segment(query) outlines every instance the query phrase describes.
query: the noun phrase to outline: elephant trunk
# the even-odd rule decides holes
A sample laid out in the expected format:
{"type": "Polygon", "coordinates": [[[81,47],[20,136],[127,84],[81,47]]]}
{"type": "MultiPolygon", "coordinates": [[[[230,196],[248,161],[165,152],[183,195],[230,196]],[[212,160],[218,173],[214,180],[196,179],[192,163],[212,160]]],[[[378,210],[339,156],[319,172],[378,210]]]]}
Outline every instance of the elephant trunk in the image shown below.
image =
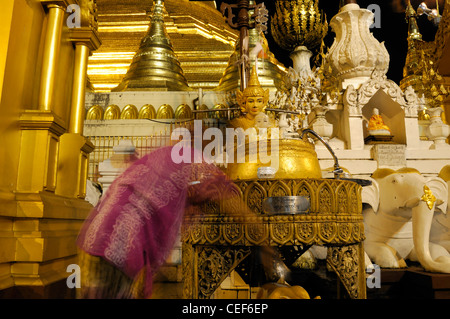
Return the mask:
{"type": "Polygon", "coordinates": [[[433,272],[437,272],[450,273],[450,264],[434,261],[431,256],[429,246],[430,229],[434,213],[434,204],[431,210],[429,208],[426,202],[420,200],[419,204],[412,209],[413,240],[418,260],[425,270],[433,272]]]}

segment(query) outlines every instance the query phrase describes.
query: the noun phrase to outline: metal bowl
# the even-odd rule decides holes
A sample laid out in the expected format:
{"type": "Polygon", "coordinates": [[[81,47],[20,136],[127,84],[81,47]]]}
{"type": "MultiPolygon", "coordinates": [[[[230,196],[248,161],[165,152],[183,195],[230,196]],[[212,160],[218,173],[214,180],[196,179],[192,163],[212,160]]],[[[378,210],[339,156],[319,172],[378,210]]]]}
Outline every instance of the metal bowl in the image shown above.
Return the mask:
{"type": "Polygon", "coordinates": [[[268,197],[264,199],[263,204],[263,211],[267,214],[272,215],[291,214],[289,215],[307,213],[310,208],[310,203],[309,198],[302,196],[281,196],[279,197],[268,197]]]}

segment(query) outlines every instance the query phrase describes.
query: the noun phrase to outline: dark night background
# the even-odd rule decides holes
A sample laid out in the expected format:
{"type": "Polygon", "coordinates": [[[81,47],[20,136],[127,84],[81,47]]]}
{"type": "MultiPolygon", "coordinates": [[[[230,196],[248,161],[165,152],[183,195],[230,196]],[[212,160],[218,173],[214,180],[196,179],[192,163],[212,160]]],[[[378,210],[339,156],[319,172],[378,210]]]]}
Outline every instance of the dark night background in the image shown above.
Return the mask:
{"type": "MultiPolygon", "coordinates": [[[[406,21],[404,12],[405,4],[405,0],[357,0],[361,8],[366,8],[371,4],[379,4],[381,11],[381,28],[372,28],[371,30],[374,36],[381,42],[385,41],[385,45],[390,55],[390,67],[387,74],[388,78],[398,83],[403,77],[403,68],[405,61],[407,50],[407,43],[408,25],[406,21]]],[[[270,17],[275,13],[275,0],[269,0],[263,1],[256,0],[256,3],[264,2],[269,12],[269,16],[268,29],[266,35],[270,49],[274,54],[277,59],[287,67],[292,66],[292,62],[289,57],[289,53],[279,48],[272,38],[270,30],[270,17]]],[[[438,29],[423,14],[418,20],[419,27],[425,41],[432,41],[437,30],[438,29]]],[[[325,13],[329,24],[332,17],[338,13],[340,0],[319,0],[319,8],[325,13]]],[[[335,36],[330,27],[329,31],[324,41],[327,48],[331,47],[335,36]]],[[[215,1],[219,10],[222,2],[231,3],[237,3],[237,0],[230,0],[226,1],[215,1]]],[[[436,8],[436,1],[427,1],[428,8],[436,8]]],[[[422,1],[418,1],[410,0],[415,10],[422,1]]],[[[440,0],[441,4],[440,11],[442,15],[444,1],[440,0]]]]}

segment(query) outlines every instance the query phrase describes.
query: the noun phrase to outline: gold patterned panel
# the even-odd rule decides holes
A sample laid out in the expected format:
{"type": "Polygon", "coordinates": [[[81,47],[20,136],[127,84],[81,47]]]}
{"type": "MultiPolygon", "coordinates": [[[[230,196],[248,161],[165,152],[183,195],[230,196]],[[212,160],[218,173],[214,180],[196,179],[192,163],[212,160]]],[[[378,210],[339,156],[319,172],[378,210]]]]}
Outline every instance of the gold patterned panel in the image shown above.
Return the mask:
{"type": "Polygon", "coordinates": [[[291,191],[287,185],[282,181],[277,181],[269,188],[268,195],[270,197],[274,197],[291,196],[291,191]]]}
{"type": "Polygon", "coordinates": [[[116,105],[112,104],[114,105],[109,105],[106,109],[104,115],[104,119],[107,120],[111,120],[120,119],[120,112],[121,114],[120,108],[116,105]]]}
{"type": "Polygon", "coordinates": [[[334,202],[334,196],[333,191],[328,181],[324,181],[320,186],[317,193],[318,209],[321,212],[333,212],[335,207],[334,202]]]}
{"type": "Polygon", "coordinates": [[[263,200],[267,197],[267,192],[262,185],[256,182],[252,183],[251,183],[244,193],[244,201],[252,211],[256,212],[254,213],[262,212],[262,206],[263,200]]]}
{"type": "Polygon", "coordinates": [[[125,106],[122,111],[121,114],[120,118],[123,119],[137,119],[139,114],[137,109],[135,105],[129,104],[125,106]]]}
{"type": "Polygon", "coordinates": [[[263,223],[257,222],[253,222],[251,223],[247,223],[245,226],[245,237],[248,242],[253,243],[256,245],[260,246],[261,245],[266,241],[269,236],[269,229],[268,225],[263,223]]]}
{"type": "Polygon", "coordinates": [[[317,242],[316,237],[318,225],[315,223],[296,223],[295,226],[295,230],[296,240],[297,240],[302,243],[309,245],[311,245],[317,242]]]}
{"type": "Polygon", "coordinates": [[[244,236],[244,225],[241,223],[225,223],[223,229],[223,239],[224,237],[226,243],[233,245],[237,244],[238,243],[243,242],[244,236]]]}
{"type": "Polygon", "coordinates": [[[364,240],[365,238],[364,231],[364,227],[363,223],[354,223],[352,226],[352,238],[356,241],[358,242],[364,240]]]}
{"type": "Polygon", "coordinates": [[[203,226],[198,224],[191,224],[190,229],[190,239],[192,243],[198,243],[202,240],[203,234],[203,226]]]}
{"type": "Polygon", "coordinates": [[[357,214],[360,209],[361,206],[362,208],[362,197],[358,195],[360,191],[359,190],[358,185],[354,185],[351,189],[349,194],[350,208],[350,213],[353,214],[357,214]]]}
{"type": "Polygon", "coordinates": [[[221,228],[216,224],[208,224],[210,225],[205,225],[204,230],[204,235],[207,243],[216,244],[221,238],[221,228]]]}
{"type": "Polygon", "coordinates": [[[284,245],[288,244],[294,245],[295,236],[294,235],[294,231],[293,216],[280,216],[280,223],[274,223],[269,226],[270,232],[270,239],[278,245],[284,245]]]}
{"type": "Polygon", "coordinates": [[[156,117],[156,113],[155,109],[152,105],[149,104],[143,105],[139,111],[138,118],[141,119],[155,119],[156,117]]]}
{"type": "Polygon", "coordinates": [[[175,118],[178,119],[191,119],[192,117],[192,112],[190,107],[186,104],[182,104],[178,106],[175,112],[175,118]]]}
{"type": "Polygon", "coordinates": [[[337,273],[340,280],[349,294],[351,298],[355,299],[359,298],[366,299],[366,290],[361,287],[361,284],[365,284],[365,275],[363,259],[363,248],[361,244],[355,244],[346,246],[328,247],[327,260],[327,265],[337,273]]]}
{"type": "Polygon", "coordinates": [[[310,208],[311,211],[317,211],[317,205],[315,205],[316,202],[315,197],[315,193],[310,183],[304,181],[299,183],[294,187],[293,192],[293,196],[303,196],[307,198],[309,198],[311,207],[310,208]]]}
{"type": "Polygon", "coordinates": [[[223,189],[219,190],[219,194],[227,194],[226,198],[224,198],[220,201],[220,205],[222,205],[219,212],[223,212],[226,214],[229,212],[233,213],[234,212],[242,211],[244,207],[241,207],[242,203],[243,202],[237,201],[236,202],[235,198],[244,198],[243,194],[241,189],[237,187],[233,187],[231,188],[223,189]]]}
{"type": "Polygon", "coordinates": [[[361,186],[351,181],[323,179],[274,179],[234,181],[240,192],[235,192],[256,214],[251,216],[238,213],[238,211],[227,215],[222,204],[217,213],[217,207],[212,211],[207,210],[200,214],[185,215],[182,231],[183,251],[183,267],[185,271],[184,298],[208,298],[220,284],[230,271],[246,258],[253,247],[267,246],[319,245],[328,247],[327,266],[336,272],[351,298],[366,298],[363,240],[365,239],[361,200],[361,186]],[[262,210],[262,200],[269,195],[277,195],[284,196],[289,194],[306,196],[316,201],[314,208],[307,213],[290,215],[266,215],[262,210]],[[323,195],[325,200],[320,200],[323,195]]]}
{"type": "Polygon", "coordinates": [[[322,223],[320,229],[319,227],[318,237],[320,240],[320,242],[326,243],[330,243],[339,239],[336,236],[338,232],[338,228],[340,228],[342,224],[340,222],[339,224],[333,221],[326,221],[322,223]]]}
{"type": "MultiPolygon", "coordinates": [[[[192,216],[187,217],[187,225],[203,225],[199,228],[185,228],[190,236],[183,236],[183,241],[200,243],[226,243],[246,245],[250,244],[254,245],[319,244],[354,243],[364,240],[364,231],[361,198],[361,186],[353,182],[348,181],[324,179],[293,179],[289,180],[247,180],[234,182],[241,191],[236,193],[256,215],[252,217],[227,214],[223,205],[216,205],[212,210],[207,206],[201,207],[206,217],[192,216]],[[275,194],[285,196],[291,194],[305,196],[311,199],[311,207],[309,213],[292,215],[268,215],[263,212],[262,205],[263,199],[275,194]],[[211,223],[217,226],[211,228],[211,223]],[[217,229],[218,224],[221,229],[217,229]]],[[[233,212],[240,211],[233,207],[233,212]]]]}
{"type": "Polygon", "coordinates": [[[336,212],[341,214],[345,213],[349,211],[349,202],[348,195],[349,193],[347,188],[346,190],[346,185],[342,184],[340,185],[339,185],[336,191],[337,196],[336,199],[336,203],[337,207],[335,209],[336,212]]]}
{"type": "Polygon", "coordinates": [[[87,113],[86,118],[88,120],[102,120],[103,118],[103,109],[102,107],[98,105],[93,105],[95,106],[90,107],[87,113]]]}
{"type": "Polygon", "coordinates": [[[254,245],[258,246],[265,245],[279,246],[284,245],[297,245],[304,244],[308,245],[349,244],[361,242],[365,238],[363,230],[363,216],[350,216],[346,215],[337,220],[335,214],[322,214],[310,213],[291,216],[282,215],[262,216],[255,218],[249,218],[236,216],[232,217],[186,216],[181,238],[183,242],[195,245],[230,245],[243,246],[254,245]]]}
{"type": "Polygon", "coordinates": [[[182,259],[183,265],[182,269],[183,279],[183,297],[187,299],[193,299],[194,275],[194,250],[193,246],[183,243],[182,246],[182,259]]]}
{"type": "Polygon", "coordinates": [[[339,229],[338,237],[344,242],[346,242],[350,240],[352,233],[352,227],[351,223],[341,223],[339,229]]]}
{"type": "Polygon", "coordinates": [[[173,108],[169,105],[168,104],[164,104],[160,106],[157,112],[156,117],[158,119],[174,119],[175,115],[174,114],[173,108]]]}
{"type": "MultiPolygon", "coordinates": [[[[249,255],[251,251],[247,248],[235,249],[231,247],[207,247],[198,251],[198,257],[193,260],[197,265],[196,269],[198,278],[194,278],[195,289],[198,290],[198,295],[191,297],[204,299],[205,298],[209,298],[217,288],[235,267],[249,255]]],[[[191,294],[188,288],[194,288],[189,286],[185,291],[185,298],[191,294]]]]}

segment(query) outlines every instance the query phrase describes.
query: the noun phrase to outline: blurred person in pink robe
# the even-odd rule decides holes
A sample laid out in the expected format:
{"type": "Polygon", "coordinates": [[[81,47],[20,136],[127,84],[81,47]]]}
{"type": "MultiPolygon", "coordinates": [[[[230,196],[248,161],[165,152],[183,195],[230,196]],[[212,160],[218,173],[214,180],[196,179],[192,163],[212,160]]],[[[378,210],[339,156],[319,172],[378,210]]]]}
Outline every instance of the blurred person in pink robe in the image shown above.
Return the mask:
{"type": "Polygon", "coordinates": [[[99,299],[134,298],[147,298],[151,297],[153,276],[167,259],[175,243],[186,209],[191,213],[201,213],[196,207],[203,202],[210,200],[216,200],[234,196],[239,201],[233,190],[234,185],[221,170],[212,164],[208,164],[203,159],[201,163],[194,163],[194,157],[200,153],[192,148],[192,163],[175,163],[172,158],[172,146],[157,149],[130,165],[112,184],[86,220],[80,232],[77,242],[80,249],[79,260],[81,271],[81,287],[78,298],[99,299]],[[218,186],[222,191],[220,195],[217,191],[218,186]]]}

